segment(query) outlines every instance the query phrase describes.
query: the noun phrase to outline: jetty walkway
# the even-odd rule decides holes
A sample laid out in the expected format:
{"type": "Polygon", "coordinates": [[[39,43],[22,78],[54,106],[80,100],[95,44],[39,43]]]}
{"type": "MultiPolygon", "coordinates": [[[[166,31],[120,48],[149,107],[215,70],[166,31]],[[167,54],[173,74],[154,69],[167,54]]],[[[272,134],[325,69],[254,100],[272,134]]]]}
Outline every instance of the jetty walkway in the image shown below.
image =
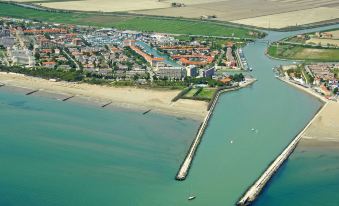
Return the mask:
{"type": "Polygon", "coordinates": [[[237,90],[248,86],[249,85],[253,84],[256,80],[257,79],[252,79],[241,85],[221,88],[217,92],[213,99],[211,104],[208,107],[208,113],[205,118],[199,129],[195,138],[177,174],[175,179],[180,181],[185,180],[188,174],[191,165],[195,155],[197,149],[201,141],[202,137],[209,122],[210,118],[212,115],[215,107],[218,101],[220,95],[225,92],[237,90]]]}
{"type": "Polygon", "coordinates": [[[237,204],[239,206],[250,205],[257,197],[270,179],[279,168],[290,155],[293,152],[301,138],[304,133],[318,116],[321,112],[326,106],[328,102],[326,102],[321,109],[319,109],[317,113],[313,118],[306,126],[292,141],[283,151],[270,165],[261,176],[245,193],[240,199],[237,204]]]}
{"type": "Polygon", "coordinates": [[[221,93],[225,91],[218,91],[218,92],[213,100],[213,102],[210,108],[208,113],[205,118],[199,129],[195,139],[190,148],[188,153],[181,166],[177,174],[176,179],[179,180],[183,180],[185,179],[187,175],[194,157],[198,146],[200,143],[205,130],[208,125],[209,120],[213,112],[215,106],[221,93]]]}

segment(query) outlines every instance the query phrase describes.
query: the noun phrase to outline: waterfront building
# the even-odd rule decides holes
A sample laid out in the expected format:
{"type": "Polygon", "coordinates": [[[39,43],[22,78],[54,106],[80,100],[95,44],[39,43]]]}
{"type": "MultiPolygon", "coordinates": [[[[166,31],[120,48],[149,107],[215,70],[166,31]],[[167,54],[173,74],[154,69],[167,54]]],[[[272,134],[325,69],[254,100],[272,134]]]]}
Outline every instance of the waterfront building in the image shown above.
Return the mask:
{"type": "Polygon", "coordinates": [[[196,66],[192,65],[186,67],[186,72],[187,76],[191,77],[195,77],[198,76],[198,70],[196,66]]]}
{"type": "Polygon", "coordinates": [[[215,67],[211,67],[211,68],[206,69],[202,71],[202,76],[205,77],[212,77],[215,73],[215,67]]]}

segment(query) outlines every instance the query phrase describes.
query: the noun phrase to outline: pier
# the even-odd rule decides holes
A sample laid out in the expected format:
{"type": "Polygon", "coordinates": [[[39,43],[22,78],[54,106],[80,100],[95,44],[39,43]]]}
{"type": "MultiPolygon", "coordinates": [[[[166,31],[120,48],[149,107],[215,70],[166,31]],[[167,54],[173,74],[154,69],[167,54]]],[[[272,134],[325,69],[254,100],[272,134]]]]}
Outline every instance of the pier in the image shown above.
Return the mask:
{"type": "Polygon", "coordinates": [[[26,95],[30,95],[35,93],[39,91],[40,90],[33,90],[35,91],[31,91],[25,94],[26,95]]]}
{"type": "Polygon", "coordinates": [[[219,90],[214,98],[212,103],[210,107],[209,106],[209,111],[199,129],[197,133],[196,137],[193,142],[177,174],[175,179],[181,181],[186,179],[188,173],[194,157],[197,149],[201,141],[203,135],[210,119],[213,113],[213,111],[221,93],[225,92],[227,90],[223,89],[219,90]]]}
{"type": "Polygon", "coordinates": [[[296,147],[301,138],[304,133],[318,116],[325,107],[326,107],[327,103],[325,103],[321,109],[319,109],[317,113],[313,118],[305,127],[292,141],[283,151],[269,166],[254,184],[250,187],[249,188],[240,199],[236,205],[241,206],[250,205],[258,196],[267,183],[284,162],[289,157],[296,147]]]}
{"type": "Polygon", "coordinates": [[[103,108],[107,107],[108,105],[112,104],[112,101],[109,102],[101,106],[103,108]]]}
{"type": "Polygon", "coordinates": [[[208,106],[208,113],[205,118],[201,125],[193,142],[183,162],[180,167],[175,179],[181,181],[185,180],[187,176],[193,160],[197,149],[201,141],[203,135],[215,108],[215,107],[220,95],[225,92],[239,90],[237,89],[243,88],[254,83],[257,79],[253,79],[246,84],[242,86],[231,86],[223,87],[218,90],[213,98],[213,99],[208,106]]]}
{"type": "Polygon", "coordinates": [[[62,101],[66,101],[76,96],[74,95],[67,97],[63,99],[62,100],[62,101]]]}

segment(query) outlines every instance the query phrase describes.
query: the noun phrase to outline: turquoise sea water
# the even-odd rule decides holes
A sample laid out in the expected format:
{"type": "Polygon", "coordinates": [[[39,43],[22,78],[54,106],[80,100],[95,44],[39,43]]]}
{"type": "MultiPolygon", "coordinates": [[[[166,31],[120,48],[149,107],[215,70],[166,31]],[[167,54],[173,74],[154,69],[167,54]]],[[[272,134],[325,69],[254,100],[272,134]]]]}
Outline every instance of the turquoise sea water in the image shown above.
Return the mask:
{"type": "Polygon", "coordinates": [[[334,148],[328,147],[324,148],[304,147],[302,146],[297,148],[286,163],[277,173],[272,179],[269,185],[265,189],[262,195],[258,199],[253,206],[283,206],[287,205],[296,206],[339,206],[339,198],[338,194],[339,190],[339,153],[338,148],[334,148]]]}
{"type": "MultiPolygon", "coordinates": [[[[234,205],[243,192],[257,179],[267,166],[308,122],[321,105],[319,101],[308,95],[275,79],[271,67],[289,62],[270,60],[264,54],[266,42],[258,42],[245,47],[244,51],[249,63],[254,69],[253,75],[259,80],[253,86],[221,96],[212,118],[201,143],[187,179],[182,182],[175,181],[174,177],[197,130],[199,123],[191,120],[180,120],[176,118],[152,113],[141,116],[141,112],[116,109],[105,109],[68,102],[61,102],[45,98],[8,92],[4,88],[0,88],[0,166],[0,205],[126,205],[234,205]],[[187,201],[187,197],[192,193],[198,197],[193,201],[187,201]],[[256,128],[258,132],[252,132],[250,128],[256,128]]],[[[280,33],[273,32],[266,38],[273,41],[294,33],[280,33]]],[[[258,204],[270,205],[264,193],[258,204]]],[[[267,191],[279,182],[279,175],[275,184],[274,180],[267,191]]]]}
{"type": "Polygon", "coordinates": [[[142,116],[140,112],[100,109],[95,107],[57,101],[44,98],[7,92],[1,87],[0,98],[0,129],[1,133],[0,144],[0,206],[19,205],[143,205],[151,202],[154,195],[175,183],[174,177],[183,158],[198,127],[198,122],[187,120],[179,120],[174,117],[163,116],[151,113],[142,116]]]}

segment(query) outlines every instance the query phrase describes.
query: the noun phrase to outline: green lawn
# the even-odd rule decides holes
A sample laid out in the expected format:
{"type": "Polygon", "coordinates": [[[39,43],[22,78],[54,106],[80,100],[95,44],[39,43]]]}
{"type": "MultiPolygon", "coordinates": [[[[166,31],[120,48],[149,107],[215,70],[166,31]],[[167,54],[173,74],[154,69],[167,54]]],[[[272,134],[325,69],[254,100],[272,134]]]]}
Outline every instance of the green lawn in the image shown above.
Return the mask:
{"type": "Polygon", "coordinates": [[[315,61],[326,62],[330,62],[339,61],[339,49],[334,49],[314,48],[310,48],[301,46],[289,45],[280,45],[278,46],[274,44],[270,46],[268,50],[268,54],[273,57],[284,59],[296,60],[315,61]]]}
{"type": "Polygon", "coordinates": [[[199,90],[196,88],[192,88],[189,92],[184,95],[184,96],[189,98],[192,97],[193,97],[193,95],[199,90]]]}
{"type": "Polygon", "coordinates": [[[61,23],[72,24],[97,26],[102,27],[115,27],[121,29],[127,29],[145,31],[151,31],[178,34],[206,35],[213,36],[231,36],[233,33],[235,37],[256,37],[249,34],[251,30],[245,28],[241,28],[230,26],[219,25],[212,22],[193,21],[176,19],[166,19],[145,17],[127,16],[119,16],[112,14],[103,15],[99,14],[80,12],[82,13],[72,13],[40,11],[35,9],[25,8],[12,4],[0,3],[0,16],[31,19],[41,21],[61,23]]]}
{"type": "Polygon", "coordinates": [[[198,93],[197,97],[205,98],[210,99],[212,99],[213,96],[216,91],[216,89],[214,88],[204,88],[198,93]]]}
{"type": "Polygon", "coordinates": [[[0,58],[4,57],[5,55],[5,50],[1,49],[0,50],[0,58]]]}

